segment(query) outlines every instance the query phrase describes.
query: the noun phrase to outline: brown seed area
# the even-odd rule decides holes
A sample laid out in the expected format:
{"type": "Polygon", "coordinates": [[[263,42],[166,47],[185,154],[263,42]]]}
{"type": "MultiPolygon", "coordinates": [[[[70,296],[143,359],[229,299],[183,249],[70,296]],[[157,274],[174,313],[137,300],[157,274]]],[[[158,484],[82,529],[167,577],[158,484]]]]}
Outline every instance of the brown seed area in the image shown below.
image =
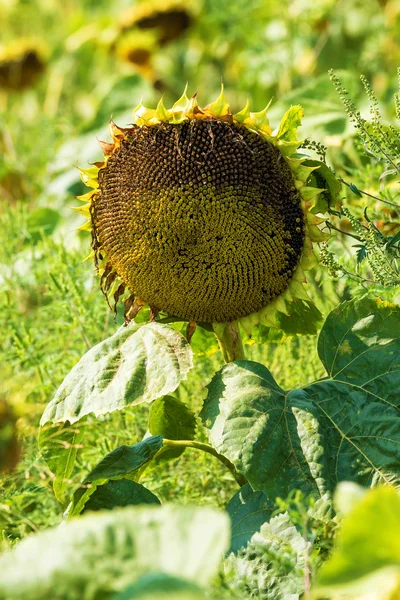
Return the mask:
{"type": "Polygon", "coordinates": [[[132,128],[99,174],[99,193],[92,210],[93,230],[99,246],[128,289],[153,307],[189,321],[206,322],[228,322],[259,310],[287,289],[302,252],[304,240],[304,221],[299,194],[295,188],[292,174],[279,149],[246,127],[220,121],[192,119],[179,125],[165,124],[132,128]]]}

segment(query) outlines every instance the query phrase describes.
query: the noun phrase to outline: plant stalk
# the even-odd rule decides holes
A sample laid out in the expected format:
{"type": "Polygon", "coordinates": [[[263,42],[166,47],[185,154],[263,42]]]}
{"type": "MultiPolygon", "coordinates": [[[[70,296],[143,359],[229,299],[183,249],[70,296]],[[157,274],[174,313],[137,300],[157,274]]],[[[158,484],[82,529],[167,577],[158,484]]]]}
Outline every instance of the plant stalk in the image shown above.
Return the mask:
{"type": "Polygon", "coordinates": [[[217,323],[213,323],[213,329],[216,336],[225,361],[227,363],[238,360],[245,359],[245,355],[238,321],[235,321],[221,324],[217,323]]]}
{"type": "Polygon", "coordinates": [[[175,440],[163,439],[163,448],[192,448],[196,449],[201,450],[217,458],[221,462],[229,469],[236,481],[241,487],[247,483],[247,479],[240,473],[236,469],[234,465],[225,457],[217,452],[213,447],[207,444],[193,440],[175,440]]]}

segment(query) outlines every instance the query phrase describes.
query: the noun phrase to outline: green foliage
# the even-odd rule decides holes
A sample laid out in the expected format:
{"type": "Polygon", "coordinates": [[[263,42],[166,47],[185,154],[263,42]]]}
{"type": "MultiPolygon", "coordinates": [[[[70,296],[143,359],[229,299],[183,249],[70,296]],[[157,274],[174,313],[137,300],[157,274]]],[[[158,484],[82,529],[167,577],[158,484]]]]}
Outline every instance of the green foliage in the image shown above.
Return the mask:
{"type": "Polygon", "coordinates": [[[0,399],[0,471],[8,471],[13,469],[18,461],[19,453],[19,446],[17,438],[16,425],[16,417],[11,408],[4,401],[0,399]]]}
{"type": "Polygon", "coordinates": [[[268,369],[261,364],[245,361],[227,364],[213,377],[201,415],[209,431],[210,442],[216,450],[228,458],[247,479],[254,489],[264,491],[271,498],[286,496],[293,487],[321,497],[332,492],[339,481],[352,480],[368,485],[373,482],[398,480],[400,475],[397,458],[399,434],[397,391],[399,383],[400,313],[398,306],[365,299],[359,301],[345,302],[328,316],[319,336],[318,351],[328,376],[301,389],[285,391],[276,383],[268,369]]]}
{"type": "Polygon", "coordinates": [[[42,456],[55,477],[53,483],[53,490],[57,500],[63,504],[67,501],[67,485],[72,474],[79,449],[82,447],[83,438],[85,430],[85,420],[83,419],[78,423],[71,425],[69,422],[59,423],[55,425],[47,425],[40,428],[38,441],[42,456]]]}
{"type": "Polygon", "coordinates": [[[119,480],[111,480],[95,489],[86,502],[82,512],[88,511],[106,510],[110,510],[116,507],[123,507],[132,505],[149,504],[160,504],[159,499],[142,485],[136,482],[125,479],[119,480]]]}
{"type": "Polygon", "coordinates": [[[71,424],[93,412],[96,416],[145,402],[151,402],[159,397],[174,391],[192,366],[190,347],[182,335],[171,328],[157,323],[150,323],[143,325],[133,323],[129,326],[121,329],[110,338],[102,342],[87,352],[66,378],[42,417],[41,424],[63,422],[68,420],[71,424]]]}
{"type": "MultiPolygon", "coordinates": [[[[321,260],[328,268],[331,274],[336,277],[340,274],[352,277],[364,283],[373,283],[388,287],[400,286],[400,250],[397,224],[394,230],[395,235],[386,234],[382,223],[379,228],[374,217],[370,218],[368,213],[369,207],[365,207],[361,218],[348,206],[341,206],[336,215],[342,219],[339,223],[328,222],[327,226],[332,230],[341,232],[357,241],[353,246],[356,251],[356,267],[355,272],[347,268],[343,260],[338,259],[331,247],[325,245],[321,252],[321,260]],[[351,231],[344,231],[337,225],[343,225],[343,217],[347,219],[351,227],[351,231]]],[[[350,121],[353,125],[366,154],[373,157],[378,164],[382,163],[387,167],[378,174],[379,180],[386,181],[393,175],[398,176],[400,169],[398,158],[400,146],[400,130],[398,126],[385,124],[378,101],[371,86],[365,77],[360,77],[370,102],[370,120],[366,119],[357,108],[347,89],[331,70],[331,79],[338,94],[343,103],[350,121]]],[[[372,211],[376,212],[376,202],[382,206],[381,211],[387,213],[389,205],[398,218],[400,206],[396,196],[392,198],[389,184],[386,190],[382,185],[378,195],[369,191],[360,190],[357,186],[342,179],[342,183],[346,185],[351,192],[361,199],[372,199],[376,201],[372,211]]],[[[397,108],[399,94],[395,96],[397,108]]],[[[393,229],[388,227],[391,234],[393,229]]],[[[397,119],[400,113],[396,112],[397,119]]]]}
{"type": "MultiPolygon", "coordinates": [[[[332,70],[330,76],[336,90],[344,105],[345,110],[348,116],[350,121],[354,126],[364,145],[366,151],[385,163],[390,166],[390,174],[400,172],[400,166],[398,163],[398,155],[400,147],[400,133],[399,129],[393,126],[388,127],[383,124],[382,117],[378,102],[374,92],[371,86],[365,77],[361,74],[361,80],[370,102],[370,108],[371,120],[369,121],[363,117],[351,98],[349,92],[344,87],[332,70]]],[[[396,107],[398,104],[398,93],[396,96],[396,107]]]]}
{"type": "Polygon", "coordinates": [[[366,493],[351,507],[344,520],[337,538],[337,546],[328,562],[323,566],[317,578],[313,595],[314,598],[351,599],[359,599],[367,597],[383,600],[397,597],[400,591],[400,549],[398,541],[400,534],[400,496],[395,488],[380,486],[366,493]]]}
{"type": "Polygon", "coordinates": [[[154,507],[128,508],[91,514],[69,522],[58,528],[42,532],[23,541],[11,552],[5,553],[0,559],[0,599],[7,600],[24,597],[33,600],[44,600],[51,597],[55,600],[77,600],[83,597],[106,600],[135,582],[146,573],[160,573],[180,578],[201,586],[208,584],[215,574],[228,543],[228,518],[214,509],[166,506],[154,507]],[[20,578],[21,568],[25,576],[20,578]]]}
{"type": "MultiPolygon", "coordinates": [[[[90,472],[86,477],[83,483],[73,496],[72,502],[68,510],[68,516],[74,516],[80,514],[88,501],[97,491],[98,486],[109,483],[109,480],[119,480],[123,478],[137,480],[146,464],[159,452],[162,447],[162,436],[152,436],[133,446],[122,446],[114,450],[104,457],[90,472]]],[[[146,497],[147,490],[143,490],[139,494],[139,490],[135,487],[135,499],[132,495],[130,504],[140,503],[141,497],[146,497]]],[[[105,494],[109,493],[112,488],[107,488],[105,494]]],[[[104,494],[100,490],[96,496],[104,494]]]]}
{"type": "Polygon", "coordinates": [[[274,506],[263,492],[254,492],[249,484],[245,484],[233,497],[228,504],[226,508],[231,520],[231,543],[230,552],[236,553],[242,548],[246,546],[254,533],[260,530],[262,524],[269,520],[274,506]]]}
{"type": "MultiPolygon", "coordinates": [[[[173,440],[194,440],[196,432],[196,418],[192,411],[181,401],[171,396],[165,396],[157,400],[151,405],[149,415],[148,426],[149,430],[152,435],[161,435],[165,438],[173,440]]],[[[177,458],[184,452],[184,448],[166,449],[159,456],[164,459],[177,458]]]]}
{"type": "Polygon", "coordinates": [[[254,534],[251,538],[245,549],[239,551],[237,556],[232,554],[225,562],[225,571],[228,583],[236,593],[241,593],[243,597],[258,598],[262,600],[284,600],[289,597],[298,600],[303,592],[305,582],[309,549],[309,545],[291,522],[286,512],[272,518],[269,522],[262,525],[260,531],[254,534]]]}

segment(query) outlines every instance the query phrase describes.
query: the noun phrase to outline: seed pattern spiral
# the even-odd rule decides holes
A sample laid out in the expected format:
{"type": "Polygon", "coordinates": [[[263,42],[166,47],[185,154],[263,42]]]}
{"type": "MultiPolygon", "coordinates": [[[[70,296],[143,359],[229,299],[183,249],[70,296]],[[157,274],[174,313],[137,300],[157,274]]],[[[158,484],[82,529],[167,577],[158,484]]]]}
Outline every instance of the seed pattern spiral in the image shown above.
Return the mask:
{"type": "Polygon", "coordinates": [[[188,120],[178,125],[165,123],[149,126],[134,126],[126,132],[119,148],[110,156],[105,167],[99,171],[99,193],[92,210],[93,233],[111,265],[130,291],[154,308],[186,320],[209,323],[231,321],[261,309],[287,289],[301,256],[304,242],[304,218],[299,194],[295,187],[292,173],[279,149],[256,133],[241,125],[210,118],[188,120]]]}

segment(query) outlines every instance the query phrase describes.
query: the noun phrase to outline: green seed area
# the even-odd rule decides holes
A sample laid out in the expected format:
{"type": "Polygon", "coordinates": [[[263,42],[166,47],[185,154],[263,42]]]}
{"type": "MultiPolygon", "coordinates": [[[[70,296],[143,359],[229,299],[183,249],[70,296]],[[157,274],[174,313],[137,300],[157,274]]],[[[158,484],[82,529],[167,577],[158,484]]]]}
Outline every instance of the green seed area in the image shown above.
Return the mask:
{"type": "Polygon", "coordinates": [[[126,135],[120,147],[109,159],[106,167],[99,172],[100,195],[95,202],[92,216],[94,233],[109,262],[130,291],[154,308],[184,319],[202,322],[228,322],[257,311],[287,289],[302,252],[304,237],[304,221],[299,194],[295,188],[292,174],[279,149],[245,127],[216,120],[201,121],[194,119],[179,125],[163,124],[146,127],[134,127],[126,135]]]}

